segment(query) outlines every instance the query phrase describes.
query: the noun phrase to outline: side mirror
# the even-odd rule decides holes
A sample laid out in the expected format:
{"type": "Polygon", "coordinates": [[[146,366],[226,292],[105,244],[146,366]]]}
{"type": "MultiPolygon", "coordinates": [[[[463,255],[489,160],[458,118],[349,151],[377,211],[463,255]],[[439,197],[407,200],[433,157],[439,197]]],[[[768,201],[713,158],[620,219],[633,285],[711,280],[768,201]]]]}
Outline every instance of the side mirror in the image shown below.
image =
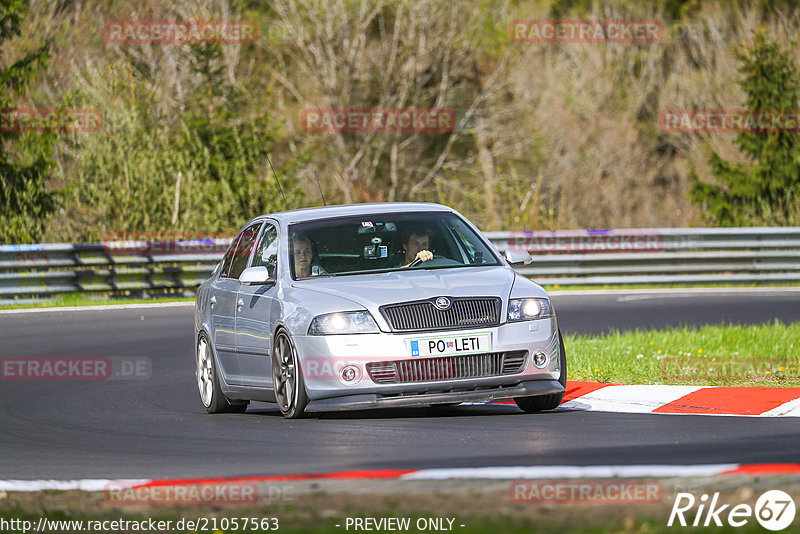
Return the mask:
{"type": "Polygon", "coordinates": [[[244,269],[239,278],[240,283],[245,284],[266,284],[269,280],[269,273],[267,268],[263,266],[255,266],[244,269]]]}
{"type": "Polygon", "coordinates": [[[518,264],[527,265],[532,262],[532,258],[527,250],[519,249],[506,249],[505,254],[505,259],[512,265],[520,265],[518,264]]]}

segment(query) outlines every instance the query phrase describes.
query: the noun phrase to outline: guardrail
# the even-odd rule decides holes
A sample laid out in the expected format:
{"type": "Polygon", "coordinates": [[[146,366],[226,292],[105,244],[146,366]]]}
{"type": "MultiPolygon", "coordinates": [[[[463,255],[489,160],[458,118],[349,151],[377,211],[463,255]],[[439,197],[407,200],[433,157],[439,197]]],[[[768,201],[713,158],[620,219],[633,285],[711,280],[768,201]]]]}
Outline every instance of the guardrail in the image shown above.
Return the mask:
{"type": "Polygon", "coordinates": [[[41,301],[63,293],[92,293],[109,292],[117,294],[129,293],[147,295],[155,292],[178,291],[190,295],[207,278],[230,244],[231,238],[155,242],[135,241],[121,241],[87,244],[41,244],[0,246],[0,304],[41,301]]]}
{"type": "MultiPolygon", "coordinates": [[[[800,282],[800,227],[780,228],[641,229],[519,232],[492,232],[485,234],[502,253],[508,248],[529,250],[534,258],[532,264],[518,267],[517,271],[541,284],[566,286],[572,285],[695,283],[800,282]]],[[[169,291],[191,294],[210,273],[230,243],[231,238],[157,242],[122,241],[88,244],[44,244],[0,246],[0,304],[46,299],[62,293],[132,292],[146,294],[169,291]]]]}
{"type": "Polygon", "coordinates": [[[775,228],[685,228],[527,232],[499,232],[486,234],[499,250],[513,248],[529,250],[533,257],[533,264],[517,268],[518,272],[546,285],[662,284],[749,283],[790,282],[800,281],[800,227],[775,228]]]}

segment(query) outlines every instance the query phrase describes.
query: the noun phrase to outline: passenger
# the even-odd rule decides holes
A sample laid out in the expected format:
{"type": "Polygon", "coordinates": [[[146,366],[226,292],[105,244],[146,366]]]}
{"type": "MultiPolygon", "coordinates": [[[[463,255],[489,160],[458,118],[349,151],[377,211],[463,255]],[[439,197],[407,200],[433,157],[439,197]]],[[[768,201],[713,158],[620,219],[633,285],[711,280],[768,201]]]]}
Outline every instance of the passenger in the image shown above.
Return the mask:
{"type": "Polygon", "coordinates": [[[318,258],[314,244],[308,236],[301,234],[295,234],[293,241],[294,267],[295,278],[303,278],[312,276],[329,275],[319,264],[314,263],[318,258]]]}
{"type": "Polygon", "coordinates": [[[430,231],[422,227],[415,227],[407,230],[402,245],[404,256],[399,266],[405,268],[418,259],[423,262],[427,261],[433,258],[433,253],[429,250],[430,246],[430,231]]]}

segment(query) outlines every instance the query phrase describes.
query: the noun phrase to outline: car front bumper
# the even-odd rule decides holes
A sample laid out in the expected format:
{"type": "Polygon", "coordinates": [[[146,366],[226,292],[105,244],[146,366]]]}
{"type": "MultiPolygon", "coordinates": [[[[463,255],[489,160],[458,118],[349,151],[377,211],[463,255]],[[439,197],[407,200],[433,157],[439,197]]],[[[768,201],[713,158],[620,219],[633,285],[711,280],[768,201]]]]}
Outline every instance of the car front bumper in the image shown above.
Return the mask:
{"type": "Polygon", "coordinates": [[[470,402],[524,396],[544,395],[564,391],[558,380],[561,373],[556,319],[554,318],[505,324],[488,328],[412,333],[391,333],[315,336],[294,336],[294,341],[299,358],[311,410],[390,406],[412,406],[441,403],[470,402]],[[422,380],[381,383],[374,381],[369,374],[368,364],[379,362],[420,361],[425,359],[411,356],[411,341],[423,338],[489,334],[488,353],[507,353],[524,351],[526,355],[523,366],[515,373],[441,380],[422,380]],[[547,355],[547,363],[539,369],[533,364],[531,355],[540,351],[547,355]],[[342,369],[349,366],[357,377],[349,382],[342,378],[342,369]]]}
{"type": "Polygon", "coordinates": [[[524,382],[511,386],[501,386],[428,393],[388,395],[382,394],[365,394],[349,395],[323,399],[309,402],[308,410],[318,412],[357,409],[388,408],[408,407],[468,402],[477,402],[522,397],[562,393],[566,389],[556,380],[536,380],[524,382]]]}

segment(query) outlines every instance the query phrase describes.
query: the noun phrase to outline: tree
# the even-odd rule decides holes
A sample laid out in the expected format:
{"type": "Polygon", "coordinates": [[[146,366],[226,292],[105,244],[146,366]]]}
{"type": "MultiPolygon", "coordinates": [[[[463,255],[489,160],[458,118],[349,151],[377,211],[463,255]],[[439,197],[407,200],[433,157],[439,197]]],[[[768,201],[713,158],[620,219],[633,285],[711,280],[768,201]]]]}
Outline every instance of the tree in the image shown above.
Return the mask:
{"type": "Polygon", "coordinates": [[[274,148],[280,137],[272,115],[264,109],[247,116],[244,112],[247,100],[239,85],[230,80],[224,67],[222,50],[218,44],[200,44],[165,50],[156,47],[152,59],[138,48],[121,49],[130,70],[119,65],[86,69],[84,89],[74,98],[104,109],[104,135],[92,135],[77,139],[64,152],[73,154],[67,184],[63,189],[67,214],[60,231],[74,241],[93,241],[128,232],[200,235],[235,232],[255,215],[302,206],[302,192],[296,176],[302,160],[275,157],[274,148]],[[157,69],[171,65],[185,73],[180,80],[184,97],[167,110],[162,109],[153,80],[167,75],[157,69]],[[257,137],[257,132],[274,159],[287,199],[286,204],[270,171],[257,137]]]}
{"type": "MultiPolygon", "coordinates": [[[[299,128],[289,133],[309,139],[318,161],[325,159],[325,173],[319,172],[323,182],[331,176],[338,190],[332,197],[347,203],[365,201],[444,200],[441,190],[475,190],[477,201],[488,200],[489,213],[497,214],[491,195],[482,195],[496,180],[496,152],[520,140],[513,121],[521,115],[507,104],[507,62],[489,53],[507,46],[507,22],[491,26],[477,9],[465,9],[458,3],[400,1],[365,3],[340,2],[327,5],[303,0],[274,3],[275,15],[293,39],[283,44],[265,49],[278,63],[274,74],[303,122],[300,110],[386,110],[435,108],[453,110],[452,120],[444,131],[389,131],[368,127],[358,131],[301,132],[299,128]],[[480,191],[463,180],[479,168],[480,191]],[[492,101],[498,103],[495,114],[487,118],[492,101]]],[[[500,226],[490,220],[489,227],[500,226]]]]}
{"type": "MultiPolygon", "coordinates": [[[[730,163],[711,150],[708,163],[718,184],[702,183],[693,172],[690,197],[693,202],[706,208],[709,218],[718,225],[787,224],[797,216],[800,197],[800,157],[798,153],[800,134],[790,131],[743,131],[736,137],[736,143],[742,153],[750,160],[749,164],[730,163]]],[[[798,73],[789,53],[784,51],[762,31],[755,33],[753,46],[737,51],[737,58],[742,64],[738,71],[744,76],[739,83],[747,95],[745,105],[748,111],[784,111],[795,114],[798,107],[798,73]]]]}
{"type": "MultiPolygon", "coordinates": [[[[46,185],[48,170],[52,165],[51,149],[54,135],[50,133],[23,133],[4,126],[0,131],[0,242],[10,243],[19,242],[35,242],[41,238],[47,217],[55,208],[54,193],[48,192],[46,185]]],[[[17,60],[7,67],[0,67],[0,108],[5,113],[15,106],[16,101],[27,88],[37,72],[44,64],[48,56],[49,43],[45,43],[17,60]]],[[[26,0],[0,0],[0,45],[20,34],[22,20],[28,8],[26,0]]]]}

